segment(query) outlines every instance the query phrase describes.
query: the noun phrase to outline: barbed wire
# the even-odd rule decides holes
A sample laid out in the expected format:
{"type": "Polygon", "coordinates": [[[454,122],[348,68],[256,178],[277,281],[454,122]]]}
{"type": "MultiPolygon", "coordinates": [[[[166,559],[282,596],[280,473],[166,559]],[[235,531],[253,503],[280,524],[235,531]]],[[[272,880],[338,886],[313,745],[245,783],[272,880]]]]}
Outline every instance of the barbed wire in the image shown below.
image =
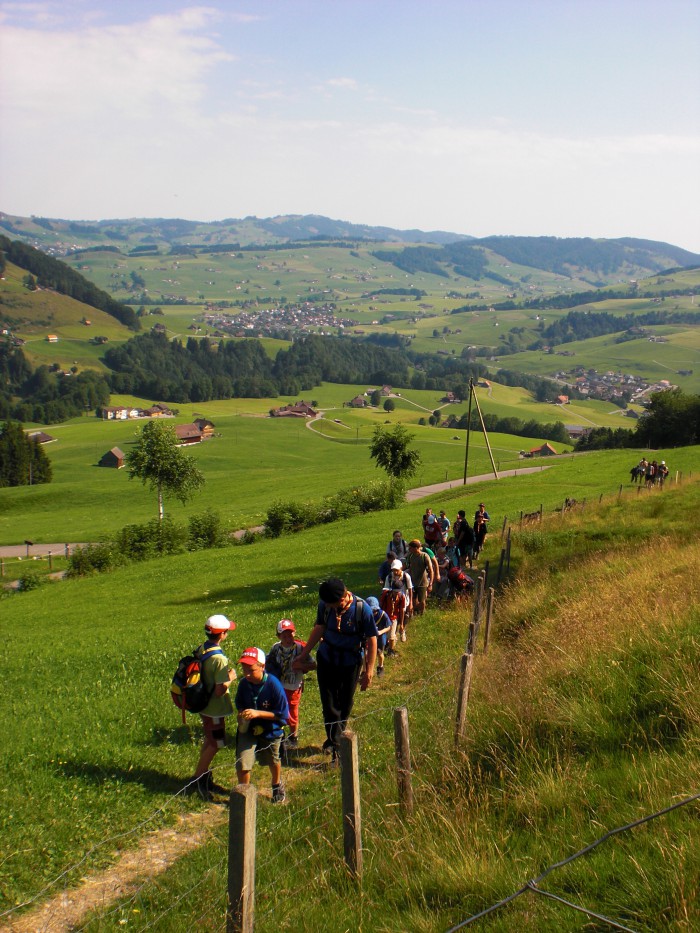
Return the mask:
{"type": "Polygon", "coordinates": [[[454,933],[475,921],[489,914],[511,902],[528,891],[533,891],[562,901],[575,909],[580,910],[595,918],[600,919],[622,930],[629,930],[613,921],[564,900],[540,889],[539,885],[548,875],[587,854],[609,839],[667,814],[700,799],[700,792],[691,796],[651,814],[609,831],[591,843],[565,859],[551,865],[535,878],[529,881],[518,890],[514,892],[507,897],[450,928],[446,933],[454,933]]]}

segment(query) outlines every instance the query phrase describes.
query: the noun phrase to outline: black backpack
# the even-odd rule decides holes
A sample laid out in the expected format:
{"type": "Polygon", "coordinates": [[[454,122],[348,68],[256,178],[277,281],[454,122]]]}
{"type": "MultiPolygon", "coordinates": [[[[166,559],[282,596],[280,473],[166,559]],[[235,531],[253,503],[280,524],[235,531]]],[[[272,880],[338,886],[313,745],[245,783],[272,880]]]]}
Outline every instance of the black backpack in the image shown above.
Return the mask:
{"type": "Polygon", "coordinates": [[[206,659],[217,654],[224,654],[217,645],[204,650],[201,644],[192,654],[181,658],[171,683],[171,696],[174,703],[182,712],[183,725],[186,711],[197,713],[205,709],[211,698],[213,690],[208,690],[205,684],[203,676],[203,664],[206,659]]]}

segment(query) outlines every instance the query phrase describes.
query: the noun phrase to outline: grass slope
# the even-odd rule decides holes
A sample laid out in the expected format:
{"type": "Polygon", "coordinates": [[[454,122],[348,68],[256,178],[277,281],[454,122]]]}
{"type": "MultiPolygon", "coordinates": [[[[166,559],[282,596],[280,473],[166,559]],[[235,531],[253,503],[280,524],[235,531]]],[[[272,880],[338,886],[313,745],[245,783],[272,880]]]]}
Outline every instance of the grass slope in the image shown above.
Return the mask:
{"type": "MultiPolygon", "coordinates": [[[[451,750],[451,702],[467,617],[431,609],[385,680],[357,702],[362,742],[368,876],[363,897],[363,929],[436,930],[512,890],[537,871],[610,828],[687,792],[697,777],[697,720],[689,678],[697,663],[697,486],[669,487],[662,493],[616,495],[617,473],[625,461],[615,454],[591,454],[537,474],[447,493],[431,504],[470,509],[484,496],[494,521],[485,556],[496,562],[503,515],[516,519],[512,568],[518,582],[499,598],[496,646],[476,671],[469,746],[455,758],[451,750]],[[406,824],[398,820],[392,801],[391,707],[409,702],[420,813],[406,824]],[[518,510],[553,509],[566,495],[589,500],[585,513],[517,534],[518,510]],[[385,866],[401,851],[401,862],[387,891],[385,866]]],[[[376,569],[393,526],[415,534],[426,501],[385,514],[363,516],[287,538],[133,565],[109,575],[51,585],[3,599],[0,661],[6,674],[0,759],[6,778],[0,820],[6,851],[2,892],[4,908],[22,902],[103,840],[110,840],[65,880],[70,883],[140,836],[130,831],[146,818],[150,830],[197,805],[171,797],[191,770],[199,738],[197,725],[183,729],[166,693],[176,659],[200,638],[202,620],[213,611],[229,612],[238,622],[230,656],[249,643],[270,648],[277,618],[292,616],[303,634],[312,627],[318,581],[337,572],[360,594],[376,592],[376,569]],[[15,662],[29,651],[31,672],[15,662]]],[[[345,883],[334,830],[336,799],[313,766],[314,754],[288,779],[299,788],[282,816],[261,806],[260,864],[278,857],[280,819],[286,840],[304,833],[305,877],[314,879],[313,925],[322,931],[353,923],[335,899],[345,883]]],[[[199,872],[203,861],[220,866],[220,841],[182,862],[165,881],[139,893],[138,911],[157,911],[199,872]]],[[[280,907],[298,887],[298,874],[279,863],[274,877],[261,873],[261,903],[270,913],[261,930],[280,924],[280,907]]],[[[664,870],[663,909],[697,918],[697,873],[664,870]],[[673,899],[682,884],[685,902],[673,899]]],[[[676,844],[679,864],[694,864],[687,821],[679,816],[679,836],[642,849],[652,866],[676,844]]],[[[321,739],[313,678],[303,703],[304,744],[317,749],[321,739]]],[[[587,893],[593,883],[597,908],[618,890],[586,868],[579,883],[587,893]]],[[[635,908],[644,919],[654,886],[641,878],[635,882],[643,893],[635,908]]],[[[696,448],[674,453],[677,464],[697,462],[696,448]]],[[[224,782],[232,778],[232,758],[228,752],[220,760],[224,782]]],[[[158,929],[183,928],[181,913],[158,929]]],[[[118,927],[119,912],[99,928],[118,927]]],[[[287,906],[286,925],[300,922],[287,906]]]]}

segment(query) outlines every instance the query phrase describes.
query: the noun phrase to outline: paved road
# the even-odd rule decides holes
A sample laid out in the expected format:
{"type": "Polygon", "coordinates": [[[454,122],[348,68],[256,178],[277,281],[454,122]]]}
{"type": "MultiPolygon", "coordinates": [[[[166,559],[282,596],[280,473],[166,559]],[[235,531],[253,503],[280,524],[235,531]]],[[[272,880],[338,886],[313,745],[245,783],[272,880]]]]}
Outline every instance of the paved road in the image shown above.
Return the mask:
{"type": "MultiPolygon", "coordinates": [[[[408,490],[406,494],[407,501],[414,501],[447,490],[454,489],[464,486],[463,480],[461,478],[408,490]]],[[[499,478],[528,474],[539,472],[551,465],[544,463],[535,467],[531,467],[500,471],[499,478]]],[[[466,480],[467,485],[495,479],[493,473],[474,476],[468,476],[466,480]]]]}

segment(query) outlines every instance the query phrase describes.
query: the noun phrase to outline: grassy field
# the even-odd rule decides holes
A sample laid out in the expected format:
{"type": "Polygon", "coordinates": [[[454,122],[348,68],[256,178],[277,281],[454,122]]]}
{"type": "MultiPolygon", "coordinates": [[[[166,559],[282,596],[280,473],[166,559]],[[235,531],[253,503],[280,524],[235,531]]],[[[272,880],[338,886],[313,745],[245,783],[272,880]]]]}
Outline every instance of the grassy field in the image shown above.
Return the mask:
{"type": "MultiPolygon", "coordinates": [[[[282,813],[259,803],[259,930],[312,926],[319,930],[356,929],[359,909],[364,929],[438,931],[508,894],[549,865],[617,826],[696,790],[700,766],[694,683],[697,668],[698,492],[695,483],[650,494],[626,485],[631,451],[597,453],[555,461],[540,473],[454,490],[391,512],[363,516],[289,537],[133,565],[100,577],[52,584],[2,600],[2,664],[6,673],[0,760],[5,778],[0,812],[4,851],[1,911],[32,897],[69,866],[61,888],[110,861],[116,851],[201,805],[172,797],[192,769],[200,734],[196,724],[183,728],[167,693],[176,658],[197,643],[205,616],[222,610],[238,621],[230,656],[250,643],[270,647],[277,618],[291,616],[304,634],[312,625],[318,581],[336,572],[363,596],[376,591],[376,569],[393,527],[417,533],[424,506],[472,509],[482,497],[493,518],[484,558],[496,564],[504,515],[515,521],[512,566],[515,583],[499,596],[494,647],[487,659],[478,659],[468,743],[455,755],[451,735],[455,676],[466,633],[464,614],[431,609],[385,680],[359,699],[366,865],[361,905],[337,898],[352,891],[341,864],[335,776],[321,767],[319,718],[313,677],[302,705],[304,755],[288,773],[290,804],[282,813]],[[410,708],[418,812],[403,822],[394,807],[391,709],[404,701],[410,708]],[[518,533],[518,515],[541,507],[550,517],[543,526],[518,533]],[[567,495],[588,503],[585,511],[562,518],[551,514],[567,495]],[[300,873],[315,886],[312,901],[297,897],[300,873]],[[387,886],[387,872],[396,851],[403,853],[387,886]],[[29,650],[32,675],[15,661],[29,650]]],[[[699,913],[696,822],[681,814],[631,848],[629,858],[601,854],[575,868],[565,892],[605,914],[623,917],[638,930],[653,930],[662,910],[670,929],[694,929],[699,913]]],[[[182,929],[203,915],[202,901],[183,894],[209,877],[223,897],[223,833],[87,929],[135,928],[182,929]]],[[[490,922],[495,931],[535,922],[537,930],[580,929],[572,912],[523,898],[507,914],[490,922]]],[[[700,451],[698,447],[664,452],[672,468],[689,477],[700,451]]],[[[232,778],[232,756],[224,753],[217,774],[225,784],[232,778]]],[[[215,899],[207,927],[218,927],[222,901],[215,899]]]]}

